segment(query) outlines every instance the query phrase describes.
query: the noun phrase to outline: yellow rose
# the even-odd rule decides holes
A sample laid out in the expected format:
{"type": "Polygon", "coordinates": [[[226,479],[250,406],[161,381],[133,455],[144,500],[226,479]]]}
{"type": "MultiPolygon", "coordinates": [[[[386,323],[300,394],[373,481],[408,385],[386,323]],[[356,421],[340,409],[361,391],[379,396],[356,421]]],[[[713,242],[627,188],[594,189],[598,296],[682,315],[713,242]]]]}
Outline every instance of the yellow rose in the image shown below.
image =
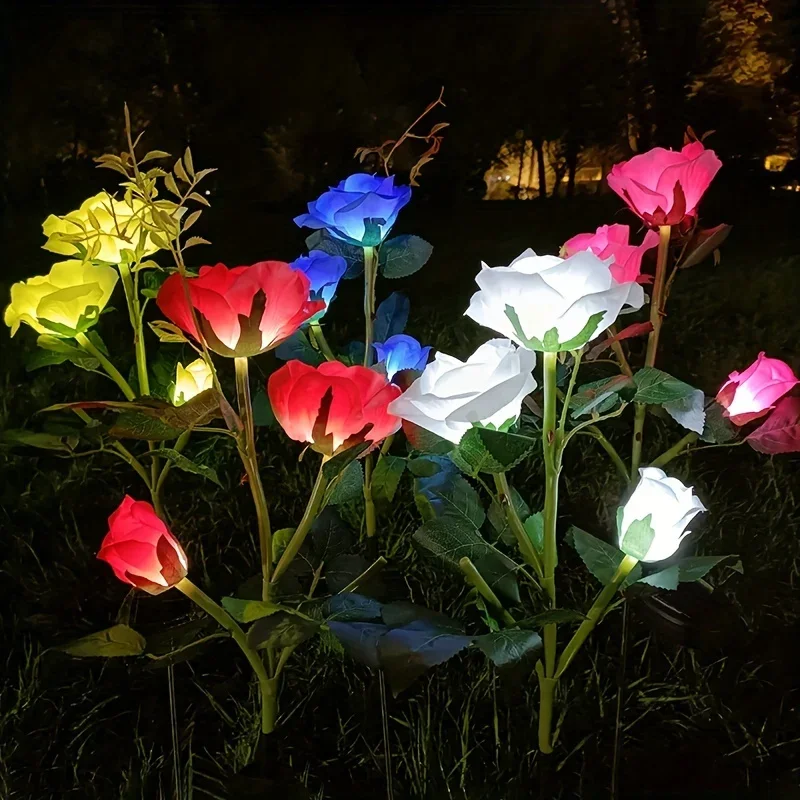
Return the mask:
{"type": "MultiPolygon", "coordinates": [[[[80,243],[86,248],[90,258],[117,264],[121,262],[123,249],[136,250],[143,228],[142,221],[152,225],[152,212],[143,201],[136,198],[132,199],[132,208],[125,202],[112,199],[106,192],[102,192],[84,201],[79,209],[61,217],[49,215],[42,226],[43,232],[48,238],[43,249],[69,256],[80,255],[75,243],[80,243]]],[[[159,248],[152,240],[151,234],[147,231],[143,243],[142,257],[156,252],[159,248]]],[[[173,216],[176,205],[168,201],[157,201],[158,208],[173,216]]]]}
{"type": "Polygon", "coordinates": [[[85,330],[97,321],[100,312],[107,304],[118,279],[117,271],[110,266],[93,264],[76,260],[55,263],[47,276],[34,276],[26,281],[13,284],[11,288],[11,302],[4,312],[4,321],[11,329],[11,336],[15,335],[22,321],[41,334],[46,333],[69,338],[85,330]],[[44,319],[53,324],[53,328],[43,324],[44,319]]]}
{"type": "Polygon", "coordinates": [[[185,403],[203,391],[213,387],[212,373],[204,359],[198,358],[185,368],[179,361],[177,365],[173,401],[176,406],[185,403]]]}

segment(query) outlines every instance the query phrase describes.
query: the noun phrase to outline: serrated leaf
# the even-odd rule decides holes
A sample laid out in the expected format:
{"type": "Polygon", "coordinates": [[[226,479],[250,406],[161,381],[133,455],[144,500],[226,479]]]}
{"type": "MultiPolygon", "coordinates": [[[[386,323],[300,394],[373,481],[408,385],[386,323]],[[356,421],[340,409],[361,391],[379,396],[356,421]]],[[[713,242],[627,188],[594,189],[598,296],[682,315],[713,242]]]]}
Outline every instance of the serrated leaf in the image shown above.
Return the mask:
{"type": "Polygon", "coordinates": [[[171,323],[163,321],[156,321],[148,323],[151,329],[160,340],[165,343],[181,343],[188,342],[187,337],[179,327],[171,323]]]}
{"type": "Polygon", "coordinates": [[[738,430],[724,414],[725,409],[718,402],[714,401],[705,408],[705,422],[702,434],[700,438],[703,441],[716,444],[723,444],[732,441],[737,438],[738,430]]]}
{"type": "Polygon", "coordinates": [[[352,550],[355,543],[355,538],[350,528],[341,518],[334,508],[326,507],[317,517],[312,525],[308,540],[309,547],[313,555],[315,564],[330,562],[337,557],[348,553],[352,550]]]}
{"type": "Polygon", "coordinates": [[[681,400],[690,396],[696,391],[693,387],[654,367],[644,367],[633,376],[636,387],[635,402],[654,405],[661,405],[681,400]]]}
{"type": "Polygon", "coordinates": [[[381,621],[382,604],[373,598],[354,593],[342,593],[333,596],[324,602],[322,612],[328,622],[366,622],[381,621]]]}
{"type": "Polygon", "coordinates": [[[186,170],[193,179],[195,175],[193,161],[191,151],[188,146],[185,151],[183,159],[186,169],[186,170]]]}
{"type": "Polygon", "coordinates": [[[18,446],[28,446],[70,453],[77,444],[77,437],[72,445],[71,437],[58,435],[50,433],[38,432],[21,429],[6,429],[0,432],[0,445],[9,447],[18,446]]]}
{"type": "Polygon", "coordinates": [[[538,442],[534,439],[517,434],[477,427],[472,427],[462,438],[460,444],[449,454],[455,464],[469,474],[476,475],[480,472],[495,474],[505,472],[520,463],[538,442]]]}
{"type": "Polygon", "coordinates": [[[334,506],[349,502],[363,496],[364,476],[363,468],[360,461],[356,460],[350,463],[342,472],[329,496],[327,503],[334,506]]]}
{"type": "Polygon", "coordinates": [[[299,360],[306,364],[313,366],[318,366],[324,361],[324,357],[316,350],[312,347],[304,331],[298,330],[280,344],[274,351],[277,358],[285,361],[294,360],[299,360]]]}
{"type": "MultiPolygon", "coordinates": [[[[502,505],[493,498],[488,511],[487,516],[490,523],[497,533],[500,540],[509,545],[514,545],[516,538],[509,526],[505,510],[502,505]]],[[[515,488],[511,485],[510,490],[510,501],[520,519],[525,520],[530,516],[531,512],[528,505],[515,488]]]]}
{"type": "Polygon", "coordinates": [[[183,162],[180,157],[175,163],[173,169],[174,173],[178,178],[186,183],[192,183],[188,176],[184,167],[183,162]]]}
{"type": "Polygon", "coordinates": [[[671,566],[657,572],[651,574],[639,579],[636,583],[644,583],[660,589],[671,590],[677,589],[679,581],[679,569],[678,565],[671,565],[671,566]]]}
{"type": "Polygon", "coordinates": [[[202,210],[198,209],[190,213],[183,224],[183,233],[189,230],[191,226],[195,223],[202,213],[202,210]]]}
{"type": "Polygon", "coordinates": [[[398,456],[388,455],[381,455],[372,474],[371,487],[373,501],[378,505],[389,505],[393,500],[403,474],[406,468],[406,459],[398,456]]]}
{"type": "Polygon", "coordinates": [[[171,173],[167,173],[164,179],[165,185],[168,190],[174,195],[179,198],[182,196],[174,177],[171,173]]]}
{"type": "Polygon", "coordinates": [[[296,528],[283,528],[273,532],[272,539],[272,552],[273,562],[277,563],[295,532],[296,528]]]}
{"type": "Polygon", "coordinates": [[[453,443],[411,422],[403,420],[403,430],[410,448],[423,453],[435,455],[443,455],[455,449],[453,443]]]}
{"type": "Polygon", "coordinates": [[[635,386],[633,380],[626,375],[616,375],[609,378],[605,378],[582,385],[573,396],[570,403],[571,415],[576,418],[591,412],[604,413],[612,409],[621,400],[620,393],[626,390],[634,390],[635,386]]]}
{"type": "Polygon", "coordinates": [[[530,630],[505,629],[476,637],[475,643],[482,652],[499,668],[508,667],[534,655],[542,646],[542,640],[539,634],[530,630]]]}
{"type": "Polygon", "coordinates": [[[330,482],[354,460],[372,446],[372,442],[366,441],[353,446],[338,454],[326,462],[323,467],[323,473],[326,479],[330,482]]]}
{"type": "Polygon", "coordinates": [[[146,645],[144,637],[133,629],[126,625],[120,624],[107,629],[82,637],[56,649],[77,657],[105,657],[136,656],[144,652],[146,645]]]}
{"type": "Polygon", "coordinates": [[[141,164],[151,160],[170,157],[170,154],[164,151],[160,150],[153,150],[146,153],[145,156],[138,162],[141,164]]]}
{"type": "Polygon", "coordinates": [[[569,609],[551,609],[522,620],[517,624],[521,627],[543,627],[550,624],[569,624],[583,621],[586,617],[581,613],[575,610],[569,609]]]}
{"type": "Polygon", "coordinates": [[[702,556],[684,557],[675,562],[675,566],[679,568],[679,576],[680,582],[691,582],[699,580],[705,576],[710,570],[720,563],[736,556],[728,555],[722,556],[702,556]]]}
{"type": "Polygon", "coordinates": [[[286,612],[288,610],[273,603],[257,600],[251,600],[241,599],[234,597],[222,597],[221,602],[223,607],[237,622],[244,623],[249,623],[276,613],[280,611],[286,612]]]}
{"type": "Polygon", "coordinates": [[[189,238],[183,246],[183,250],[188,248],[200,244],[205,244],[209,245],[212,243],[206,239],[198,236],[194,236],[189,238]]]}
{"type": "Polygon", "coordinates": [[[433,246],[419,236],[411,235],[401,235],[388,240],[381,245],[379,255],[379,267],[384,277],[392,279],[410,276],[422,268],[432,255],[433,246]]]}
{"type": "Polygon", "coordinates": [[[409,299],[401,292],[392,292],[378,307],[375,314],[373,329],[373,335],[374,341],[383,342],[392,336],[403,332],[407,323],[410,307],[409,299]]]}
{"type": "Polygon", "coordinates": [[[211,205],[207,198],[197,192],[193,192],[188,195],[187,199],[193,200],[207,207],[211,205]]]}
{"type": "MultiPolygon", "coordinates": [[[[566,539],[574,548],[592,575],[604,586],[609,584],[612,580],[625,555],[621,550],[574,526],[567,533],[566,539]]],[[[641,576],[641,565],[637,564],[630,573],[623,586],[636,582],[641,576]]]]}
{"type": "Polygon", "coordinates": [[[269,646],[275,648],[296,647],[312,637],[320,631],[320,623],[284,610],[279,610],[271,615],[256,620],[247,632],[247,641],[250,646],[259,649],[269,646]]]}
{"type": "Polygon", "coordinates": [[[686,429],[699,434],[703,433],[705,426],[705,394],[700,390],[694,390],[691,394],[683,399],[663,404],[663,408],[672,418],[686,429]]]}
{"type": "Polygon", "coordinates": [[[478,529],[482,526],[486,518],[478,493],[470,483],[460,476],[454,475],[442,487],[432,490],[432,496],[428,499],[440,501],[436,504],[436,516],[441,517],[451,517],[458,520],[462,520],[478,529]]]}
{"type": "Polygon", "coordinates": [[[141,454],[145,456],[164,458],[172,463],[178,469],[185,472],[198,475],[211,481],[222,488],[222,485],[215,470],[209,466],[198,464],[174,449],[170,448],[160,448],[141,454]]]}

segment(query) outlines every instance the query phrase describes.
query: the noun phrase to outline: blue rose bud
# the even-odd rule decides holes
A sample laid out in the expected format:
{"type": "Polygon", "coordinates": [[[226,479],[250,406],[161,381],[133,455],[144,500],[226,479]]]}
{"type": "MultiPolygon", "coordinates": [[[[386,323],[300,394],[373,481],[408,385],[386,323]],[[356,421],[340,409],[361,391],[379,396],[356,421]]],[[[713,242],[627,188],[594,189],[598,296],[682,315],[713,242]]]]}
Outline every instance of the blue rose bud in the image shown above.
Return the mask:
{"type": "Polygon", "coordinates": [[[403,370],[423,370],[426,366],[431,346],[422,347],[418,341],[409,335],[397,334],[388,338],[385,342],[372,344],[376,351],[378,362],[384,362],[388,380],[392,380],[395,374],[403,370]]]}
{"type": "Polygon", "coordinates": [[[322,299],[325,303],[325,308],[312,317],[312,321],[316,321],[322,318],[326,312],[335,295],[339,283],[347,268],[347,262],[343,257],[332,255],[320,250],[311,250],[307,256],[301,256],[289,264],[292,268],[304,273],[310,280],[311,299],[322,299]]]}
{"type": "Polygon", "coordinates": [[[410,200],[411,190],[410,186],[394,186],[394,176],[384,177],[358,173],[349,177],[308,204],[308,212],[293,219],[298,226],[316,229],[326,229],[335,237],[354,245],[364,247],[379,245],[389,233],[400,211],[410,200]]]}

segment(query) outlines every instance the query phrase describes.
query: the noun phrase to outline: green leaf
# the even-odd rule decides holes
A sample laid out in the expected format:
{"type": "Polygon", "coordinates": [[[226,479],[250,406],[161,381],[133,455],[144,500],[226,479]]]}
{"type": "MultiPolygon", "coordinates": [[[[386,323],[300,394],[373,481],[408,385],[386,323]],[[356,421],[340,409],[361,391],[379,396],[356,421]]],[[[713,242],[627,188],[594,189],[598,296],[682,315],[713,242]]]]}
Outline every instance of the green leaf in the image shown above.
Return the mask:
{"type": "Polygon", "coordinates": [[[457,466],[468,474],[475,476],[480,472],[495,474],[503,473],[520,463],[535,445],[537,440],[521,435],[478,427],[473,427],[466,433],[457,447],[449,455],[457,466]]]}
{"type": "Polygon", "coordinates": [[[279,610],[267,616],[256,620],[247,632],[247,641],[250,646],[259,649],[269,646],[276,648],[295,647],[317,634],[321,628],[320,623],[284,610],[279,610]]]}
{"type": "Polygon", "coordinates": [[[476,637],[475,643],[482,652],[498,667],[507,667],[520,662],[525,658],[533,656],[542,646],[542,640],[538,633],[528,630],[505,629],[476,637]]]}
{"type": "Polygon", "coordinates": [[[476,528],[480,528],[484,523],[486,516],[477,491],[463,478],[456,475],[442,487],[431,492],[440,502],[437,509],[437,517],[451,517],[465,521],[476,528]]]}
{"type": "Polygon", "coordinates": [[[128,626],[121,623],[110,628],[93,633],[73,641],[56,649],[71,655],[79,657],[111,657],[139,655],[144,652],[146,644],[144,637],[128,626]]]}
{"type": "Polygon", "coordinates": [[[297,360],[312,366],[318,366],[325,360],[323,355],[318,351],[312,347],[305,333],[301,330],[298,330],[282,342],[275,350],[275,356],[284,361],[297,360]]]}
{"type": "Polygon", "coordinates": [[[578,417],[591,412],[604,413],[612,409],[621,400],[620,393],[624,390],[631,390],[635,389],[634,381],[626,375],[616,375],[609,378],[605,378],[582,385],[573,396],[570,403],[570,407],[572,411],[572,417],[578,417]]]}
{"type": "Polygon", "coordinates": [[[327,621],[352,622],[369,622],[381,620],[382,604],[373,598],[354,593],[341,593],[331,597],[323,604],[322,611],[327,621]]]}
{"type": "Polygon", "coordinates": [[[288,612],[287,609],[275,604],[258,600],[247,600],[234,597],[223,597],[221,603],[223,607],[237,622],[244,623],[249,623],[276,613],[280,611],[288,612]]]}
{"type": "Polygon", "coordinates": [[[423,267],[432,254],[433,246],[419,236],[405,234],[386,241],[381,245],[379,253],[379,267],[384,277],[392,279],[405,277],[413,274],[423,267]]]}
{"type": "Polygon", "coordinates": [[[139,412],[123,412],[116,420],[108,432],[112,438],[129,438],[156,441],[162,441],[175,439],[184,431],[166,424],[160,420],[139,412]]]}
{"type": "Polygon", "coordinates": [[[680,579],[679,574],[679,566],[676,564],[651,574],[639,579],[636,583],[644,583],[659,588],[667,590],[676,590],[680,579]]]}
{"type": "Polygon", "coordinates": [[[364,269],[364,261],[363,248],[348,243],[334,237],[326,230],[322,229],[314,232],[307,237],[305,241],[308,251],[321,250],[331,255],[337,255],[345,258],[348,266],[343,278],[348,279],[356,278],[362,274],[364,269]]]}
{"type": "MultiPolygon", "coordinates": [[[[609,585],[625,555],[622,551],[582,530],[574,526],[567,532],[566,541],[572,545],[591,573],[603,585],[609,585]]],[[[623,586],[636,582],[641,576],[641,565],[637,564],[630,573],[623,586]]]]}
{"type": "Polygon", "coordinates": [[[453,443],[411,422],[404,421],[403,428],[406,438],[411,449],[425,454],[442,455],[449,453],[454,447],[453,443]]]}
{"type": "Polygon", "coordinates": [[[283,528],[273,532],[272,539],[272,546],[273,562],[277,563],[292,537],[296,529],[292,527],[293,528],[283,528]]]}
{"type": "Polygon", "coordinates": [[[265,391],[259,390],[254,394],[252,402],[253,416],[254,425],[259,426],[274,426],[276,423],[276,418],[272,409],[269,398],[265,391]]]}
{"type": "MultiPolygon", "coordinates": [[[[509,526],[505,511],[502,505],[493,499],[487,514],[489,522],[498,534],[498,538],[506,544],[511,545],[515,544],[516,538],[509,526]]],[[[512,505],[520,519],[524,520],[531,515],[530,509],[526,502],[515,488],[511,485],[510,490],[510,498],[512,505]]]]}
{"type": "Polygon", "coordinates": [[[633,376],[636,387],[635,402],[646,404],[659,405],[670,403],[689,397],[696,390],[688,384],[675,378],[668,374],[653,367],[644,367],[633,376]]]}
{"type": "Polygon", "coordinates": [[[417,544],[455,569],[458,569],[460,559],[466,556],[470,559],[490,586],[515,602],[520,599],[516,578],[517,565],[508,557],[493,547],[484,539],[473,525],[464,518],[447,516],[427,520],[411,537],[417,544]]]}
{"type": "Polygon", "coordinates": [[[533,627],[543,627],[549,624],[568,624],[582,621],[587,618],[581,613],[575,610],[567,609],[550,609],[523,620],[518,623],[519,626],[524,628],[533,627]]]}
{"type": "Polygon", "coordinates": [[[307,541],[314,558],[314,564],[328,563],[337,557],[348,553],[352,550],[355,543],[355,538],[350,528],[333,508],[328,507],[323,510],[314,521],[307,541]]]}
{"type": "Polygon", "coordinates": [[[542,510],[527,517],[523,524],[529,539],[537,552],[542,553],[544,549],[544,516],[542,510]]]}
{"type": "Polygon", "coordinates": [[[691,394],[683,399],[663,404],[663,408],[675,421],[688,430],[702,435],[705,428],[705,394],[700,390],[694,390],[691,394]]]}
{"type": "Polygon", "coordinates": [[[725,560],[735,556],[730,555],[722,556],[698,556],[681,558],[676,562],[674,566],[678,567],[680,582],[691,582],[699,580],[705,576],[713,567],[725,560]]]}
{"type": "Polygon", "coordinates": [[[40,350],[35,351],[26,363],[26,371],[31,371],[46,366],[58,364],[69,361],[80,368],[87,370],[95,370],[99,368],[99,362],[80,348],[59,337],[48,334],[41,334],[36,341],[40,350]]]}
{"type": "Polygon", "coordinates": [[[378,505],[389,505],[393,500],[406,466],[406,458],[390,455],[380,456],[372,475],[371,485],[373,501],[378,505]]]}
{"type": "Polygon", "coordinates": [[[332,458],[325,463],[322,468],[324,476],[329,483],[352,462],[368,449],[373,442],[365,441],[347,449],[332,458]]]}
{"type": "Polygon", "coordinates": [[[71,453],[78,442],[78,437],[64,436],[51,433],[38,432],[21,429],[8,429],[0,432],[0,444],[7,447],[20,446],[28,446],[71,453]]]}
{"type": "Polygon", "coordinates": [[[380,303],[375,313],[373,329],[374,341],[383,342],[392,336],[403,332],[409,316],[410,304],[406,295],[400,292],[393,292],[384,300],[380,303]]]}
{"type": "Polygon", "coordinates": [[[222,485],[215,470],[209,466],[198,464],[185,456],[176,450],[171,448],[162,448],[148,451],[142,454],[143,456],[160,457],[164,458],[169,461],[177,468],[185,472],[198,475],[211,481],[222,488],[222,485]]]}
{"type": "Polygon", "coordinates": [[[364,474],[361,462],[355,459],[342,471],[330,494],[327,502],[331,505],[339,505],[357,499],[363,495],[364,474]]]}
{"type": "Polygon", "coordinates": [[[651,546],[656,533],[652,527],[652,514],[648,514],[645,518],[633,521],[624,533],[621,543],[621,548],[623,552],[639,560],[645,558],[651,546]]]}
{"type": "Polygon", "coordinates": [[[738,430],[729,419],[724,416],[725,409],[714,400],[705,410],[705,422],[701,438],[703,441],[715,444],[724,444],[732,441],[736,439],[738,430]]]}

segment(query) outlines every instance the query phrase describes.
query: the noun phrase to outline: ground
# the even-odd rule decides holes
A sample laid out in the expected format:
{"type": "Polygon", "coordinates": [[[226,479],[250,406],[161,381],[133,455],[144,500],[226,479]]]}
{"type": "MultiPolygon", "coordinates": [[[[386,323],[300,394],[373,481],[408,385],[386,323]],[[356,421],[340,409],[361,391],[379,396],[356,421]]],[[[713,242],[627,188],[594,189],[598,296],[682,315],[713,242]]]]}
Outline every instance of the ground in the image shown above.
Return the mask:
{"type": "MultiPolygon", "coordinates": [[[[94,557],[109,515],[125,491],[141,492],[125,464],[99,457],[72,460],[30,449],[0,450],[4,552],[1,581],[4,676],[0,708],[0,787],[8,798],[152,798],[173,796],[173,753],[179,748],[181,780],[199,797],[246,796],[244,787],[228,778],[249,760],[254,725],[246,665],[230,642],[213,641],[199,657],[166,668],[159,662],[77,660],[48,648],[114,623],[127,591],[94,557]]],[[[699,553],[737,553],[744,573],[722,568],[710,578],[717,590],[683,595],[677,619],[638,603],[631,608],[621,785],[621,797],[796,797],[800,751],[796,728],[800,658],[791,644],[800,633],[800,606],[795,589],[800,561],[800,456],[765,457],[743,447],[701,451],[672,463],[669,471],[694,485],[710,510],[694,543],[699,553]]],[[[396,797],[526,798],[543,784],[542,797],[607,797],[614,726],[622,612],[610,614],[575,664],[562,710],[556,754],[546,760],[535,751],[536,689],[528,674],[498,675],[472,654],[455,658],[383,705],[380,679],[318,641],[297,652],[283,691],[280,730],[269,744],[270,774],[291,773],[317,798],[374,797],[384,795],[387,754],[396,797]]],[[[733,187],[713,193],[704,211],[708,224],[734,223],[719,266],[707,261],[679,276],[668,308],[660,367],[712,394],[730,371],[747,366],[762,349],[800,369],[798,199],[780,191],[754,197],[733,187]]],[[[377,289],[407,289],[413,303],[408,332],[436,347],[465,357],[486,334],[462,316],[481,260],[502,265],[528,247],[553,253],[566,238],[604,222],[631,221],[613,197],[539,203],[486,203],[444,209],[421,202],[405,211],[397,232],[416,232],[435,244],[434,256],[422,274],[377,289]]],[[[222,490],[192,475],[172,475],[166,494],[174,528],[188,547],[193,579],[216,597],[230,593],[256,570],[253,509],[234,452],[196,439],[189,452],[219,470],[222,490]]],[[[105,379],[61,365],[26,374],[23,365],[35,337],[25,329],[12,341],[2,332],[4,427],[38,426],[37,409],[62,400],[117,395],[105,379]]],[[[235,198],[222,198],[207,215],[208,259],[233,264],[297,256],[303,239],[285,211],[237,208],[235,198]]],[[[464,609],[464,585],[414,551],[409,539],[419,521],[407,490],[398,509],[380,518],[380,547],[404,596],[479,624],[473,609],[464,609]]],[[[570,452],[562,484],[561,532],[573,523],[603,535],[620,489],[601,452],[590,445],[570,452]]],[[[276,431],[260,430],[261,466],[276,528],[297,522],[311,482],[311,466],[276,431]]],[[[138,594],[130,607],[132,624],[152,641],[163,625],[196,620],[185,598],[174,592],[155,598],[138,594]]],[[[11,258],[7,282],[47,268],[34,216],[7,220],[11,258]]],[[[342,343],[358,335],[359,288],[345,285],[328,321],[329,340],[342,343]]],[[[586,608],[595,590],[574,553],[563,547],[562,593],[586,608]]],[[[650,420],[645,450],[652,458],[681,435],[670,420],[650,420]]],[[[541,499],[541,479],[535,464],[518,468],[513,481],[534,508],[541,499]]],[[[125,352],[120,308],[99,326],[113,353],[125,352]]],[[[612,420],[608,436],[624,450],[631,419],[612,420]]],[[[273,370],[273,356],[261,357],[255,375],[273,370]]]]}

